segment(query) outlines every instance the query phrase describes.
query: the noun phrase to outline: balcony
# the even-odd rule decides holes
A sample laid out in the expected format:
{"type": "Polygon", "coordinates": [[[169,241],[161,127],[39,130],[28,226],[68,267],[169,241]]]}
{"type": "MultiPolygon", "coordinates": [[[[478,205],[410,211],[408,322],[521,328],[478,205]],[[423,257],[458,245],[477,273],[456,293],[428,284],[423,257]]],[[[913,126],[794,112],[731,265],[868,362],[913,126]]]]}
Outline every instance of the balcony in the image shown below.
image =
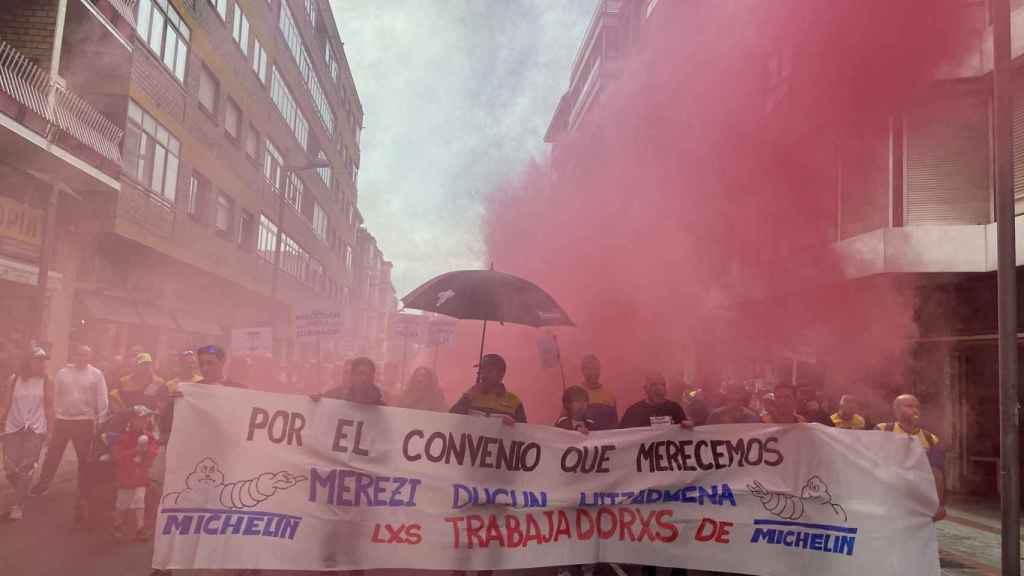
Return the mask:
{"type": "MultiPolygon", "coordinates": [[[[40,68],[5,42],[0,41],[0,91],[20,106],[36,114],[47,123],[47,136],[53,138],[53,129],[59,129],[93,151],[115,164],[121,164],[120,145],[123,131],[80,97],[50,77],[48,72],[40,68]]],[[[15,112],[11,116],[24,118],[24,112],[5,106],[4,111],[15,112]]]]}
{"type": "Polygon", "coordinates": [[[105,188],[118,188],[116,177],[120,170],[120,147],[125,124],[136,0],[7,0],[0,14],[0,115],[0,122],[7,130],[0,130],[0,145],[5,149],[8,163],[49,174],[71,186],[89,188],[100,184],[105,188]]]}

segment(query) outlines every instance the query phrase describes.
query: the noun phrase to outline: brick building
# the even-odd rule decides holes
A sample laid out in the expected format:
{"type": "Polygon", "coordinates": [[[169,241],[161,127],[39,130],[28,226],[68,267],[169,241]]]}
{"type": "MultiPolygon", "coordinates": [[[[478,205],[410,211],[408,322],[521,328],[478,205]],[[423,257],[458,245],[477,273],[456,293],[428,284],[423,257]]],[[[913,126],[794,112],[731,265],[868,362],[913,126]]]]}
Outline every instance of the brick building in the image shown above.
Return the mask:
{"type": "MultiPolygon", "coordinates": [[[[230,345],[231,329],[272,326],[279,354],[297,353],[289,335],[294,310],[310,304],[340,308],[354,320],[355,253],[360,222],[357,186],[363,111],[328,0],[15,0],[0,18],[0,140],[15,153],[0,164],[0,199],[44,224],[50,190],[57,188],[52,262],[38,262],[43,236],[20,238],[21,253],[0,247],[0,264],[21,271],[23,281],[5,282],[1,289],[34,304],[39,292],[31,278],[41,267],[50,269],[48,306],[37,331],[32,313],[17,321],[23,332],[50,341],[61,358],[70,338],[90,342],[109,358],[136,343],[160,355],[209,341],[230,345]],[[75,105],[54,108],[50,94],[77,93],[75,105]],[[36,91],[23,89],[28,71],[42,78],[36,91]],[[84,129],[65,119],[86,118],[84,129]]],[[[0,312],[11,316],[25,307],[7,305],[0,312]]],[[[334,340],[323,345],[329,354],[341,347],[334,340]]],[[[358,341],[364,335],[353,331],[344,338],[358,341]]]]}

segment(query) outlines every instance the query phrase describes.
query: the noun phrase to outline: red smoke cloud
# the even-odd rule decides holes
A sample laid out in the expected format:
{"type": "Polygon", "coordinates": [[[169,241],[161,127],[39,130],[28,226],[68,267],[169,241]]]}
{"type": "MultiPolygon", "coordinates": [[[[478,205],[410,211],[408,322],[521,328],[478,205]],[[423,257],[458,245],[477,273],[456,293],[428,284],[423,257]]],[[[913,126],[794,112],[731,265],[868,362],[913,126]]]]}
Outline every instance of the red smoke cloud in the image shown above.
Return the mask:
{"type": "MultiPolygon", "coordinates": [[[[497,269],[529,278],[551,292],[579,326],[559,330],[569,384],[579,382],[579,356],[592,350],[604,360],[607,384],[617,390],[621,408],[638,397],[644,372],[658,369],[674,380],[686,369],[689,379],[715,384],[723,374],[749,378],[751,361],[792,353],[811,354],[827,367],[829,384],[842,388],[875,378],[899,378],[915,328],[913,318],[914,286],[888,277],[843,282],[843,260],[826,247],[836,240],[838,159],[847,142],[883,138],[889,117],[921,95],[939,67],[959,54],[968,37],[958,0],[817,0],[659,2],[644,40],[582,126],[564,142],[550,165],[531,167],[521,180],[492,196],[484,223],[488,256],[497,269]]],[[[526,399],[530,422],[551,422],[560,408],[559,370],[540,369],[534,329],[506,326],[489,329],[487,350],[503,353],[509,361],[508,385],[526,399]]],[[[458,349],[441,373],[450,392],[471,385],[477,350],[480,326],[462,322],[458,349]]]]}

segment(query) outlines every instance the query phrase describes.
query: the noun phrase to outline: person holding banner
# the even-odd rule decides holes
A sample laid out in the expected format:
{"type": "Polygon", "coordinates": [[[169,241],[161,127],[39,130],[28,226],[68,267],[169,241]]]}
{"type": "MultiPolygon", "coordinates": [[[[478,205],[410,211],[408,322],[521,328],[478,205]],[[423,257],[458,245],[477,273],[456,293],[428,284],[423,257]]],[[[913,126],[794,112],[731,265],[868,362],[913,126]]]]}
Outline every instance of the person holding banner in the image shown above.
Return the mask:
{"type": "Polygon", "coordinates": [[[897,397],[893,402],[892,406],[894,418],[894,422],[878,424],[877,429],[917,440],[926,451],[932,469],[935,485],[939,500],[939,506],[933,517],[933,521],[939,521],[945,518],[946,514],[945,504],[944,457],[938,436],[924,429],[919,426],[920,414],[920,402],[914,395],[906,394],[897,397]]]}
{"type": "Polygon", "coordinates": [[[694,423],[688,419],[686,413],[680,404],[667,398],[667,383],[663,374],[653,373],[646,377],[644,388],[646,398],[628,407],[619,424],[619,429],[677,425],[685,429],[694,428],[694,423]]]}
{"type": "Polygon", "coordinates": [[[589,400],[587,391],[579,386],[571,386],[564,391],[562,399],[564,415],[556,421],[555,426],[562,429],[579,432],[586,435],[596,426],[596,422],[588,416],[589,400]]]}
{"type": "Polygon", "coordinates": [[[487,354],[482,357],[478,366],[477,383],[467,391],[448,412],[458,414],[491,417],[499,417],[508,425],[527,422],[524,403],[514,394],[508,391],[503,381],[507,367],[504,358],[497,354],[487,354]]]}
{"type": "Polygon", "coordinates": [[[618,428],[618,413],[616,400],[613,394],[601,384],[601,364],[597,356],[593,354],[588,354],[582,359],[581,370],[584,380],[583,385],[588,395],[589,405],[586,416],[594,422],[593,430],[609,430],[618,428]]]}

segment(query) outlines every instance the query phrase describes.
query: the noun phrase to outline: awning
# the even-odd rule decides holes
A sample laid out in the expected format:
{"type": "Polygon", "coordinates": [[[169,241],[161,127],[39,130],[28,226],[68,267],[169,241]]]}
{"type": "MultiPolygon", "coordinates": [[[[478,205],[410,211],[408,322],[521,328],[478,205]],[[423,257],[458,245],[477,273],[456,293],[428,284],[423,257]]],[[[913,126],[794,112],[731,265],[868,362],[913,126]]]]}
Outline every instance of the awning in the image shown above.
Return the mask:
{"type": "Polygon", "coordinates": [[[174,321],[169,312],[148,304],[139,304],[138,309],[145,324],[156,327],[178,330],[178,326],[174,321]]]}
{"type": "Polygon", "coordinates": [[[89,314],[93,319],[110,321],[131,324],[144,324],[134,303],[128,300],[101,294],[89,293],[79,293],[80,302],[87,308],[89,314]]]}
{"type": "Polygon", "coordinates": [[[174,316],[183,331],[188,332],[210,335],[214,335],[218,336],[223,334],[223,330],[218,325],[181,312],[175,312],[174,316]]]}

